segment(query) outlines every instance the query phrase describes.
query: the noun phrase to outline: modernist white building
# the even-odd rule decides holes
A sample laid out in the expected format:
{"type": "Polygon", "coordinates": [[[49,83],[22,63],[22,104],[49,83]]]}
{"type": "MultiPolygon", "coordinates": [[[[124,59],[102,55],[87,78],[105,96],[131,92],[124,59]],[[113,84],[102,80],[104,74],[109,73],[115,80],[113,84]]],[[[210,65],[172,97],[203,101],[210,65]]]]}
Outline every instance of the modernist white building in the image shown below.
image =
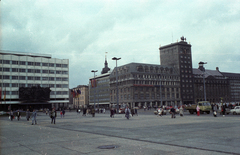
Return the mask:
{"type": "MultiPolygon", "coordinates": [[[[51,55],[30,53],[26,53],[0,50],[0,86],[2,91],[0,109],[6,109],[6,106],[9,110],[9,105],[13,110],[13,107],[18,108],[20,107],[23,108],[22,104],[19,100],[19,87],[30,87],[37,86],[46,87],[50,87],[51,92],[50,95],[50,101],[46,101],[53,107],[58,108],[63,107],[67,107],[69,102],[69,59],[62,59],[52,58],[51,55]],[[6,94],[4,101],[4,93],[6,94]]],[[[41,107],[41,103],[38,103],[38,109],[40,105],[41,107]]]]}

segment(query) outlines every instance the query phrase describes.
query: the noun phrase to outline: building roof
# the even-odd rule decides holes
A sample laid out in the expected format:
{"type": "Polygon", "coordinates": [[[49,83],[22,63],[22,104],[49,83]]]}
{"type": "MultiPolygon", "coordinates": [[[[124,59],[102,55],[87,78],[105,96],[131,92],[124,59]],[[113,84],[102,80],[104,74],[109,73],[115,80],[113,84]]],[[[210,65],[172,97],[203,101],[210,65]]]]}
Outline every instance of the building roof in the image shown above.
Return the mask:
{"type": "Polygon", "coordinates": [[[240,73],[230,73],[226,72],[222,72],[220,73],[227,77],[234,78],[240,78],[240,73]]]}
{"type": "MultiPolygon", "coordinates": [[[[118,75],[129,73],[145,73],[143,74],[149,73],[156,74],[156,72],[150,72],[156,70],[161,70],[170,71],[169,74],[171,71],[171,74],[177,74],[177,73],[173,67],[172,66],[168,66],[155,64],[136,63],[130,63],[122,66],[118,66],[117,69],[118,67],[118,75]]],[[[114,73],[116,69],[116,66],[112,72],[113,73],[114,73]]],[[[169,73],[165,73],[163,74],[167,74],[169,73]]],[[[112,74],[109,76],[113,76],[112,74]]]]}
{"type": "Polygon", "coordinates": [[[49,54],[45,54],[31,53],[19,52],[15,51],[1,50],[0,49],[0,54],[6,55],[10,55],[23,56],[39,57],[51,58],[52,56],[49,54]]]}
{"type": "MultiPolygon", "coordinates": [[[[211,76],[215,76],[216,78],[216,76],[221,77],[225,76],[223,75],[218,71],[216,70],[205,70],[204,74],[206,79],[207,77],[211,76]]],[[[197,69],[193,68],[193,72],[194,76],[198,76],[201,75],[202,77],[203,72],[199,69],[197,69]]]]}

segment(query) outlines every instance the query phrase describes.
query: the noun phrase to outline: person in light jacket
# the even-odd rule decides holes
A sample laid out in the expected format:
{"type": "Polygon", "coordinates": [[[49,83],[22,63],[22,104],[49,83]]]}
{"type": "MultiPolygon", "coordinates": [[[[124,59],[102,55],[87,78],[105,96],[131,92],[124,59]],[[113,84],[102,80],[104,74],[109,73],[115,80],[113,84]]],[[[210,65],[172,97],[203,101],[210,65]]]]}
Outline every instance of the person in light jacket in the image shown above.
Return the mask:
{"type": "Polygon", "coordinates": [[[180,116],[183,116],[183,110],[184,110],[182,105],[181,107],[180,105],[179,112],[180,116]]]}
{"type": "Polygon", "coordinates": [[[35,109],[34,108],[32,115],[32,126],[35,122],[35,126],[37,124],[36,117],[37,117],[37,113],[35,109]]]}

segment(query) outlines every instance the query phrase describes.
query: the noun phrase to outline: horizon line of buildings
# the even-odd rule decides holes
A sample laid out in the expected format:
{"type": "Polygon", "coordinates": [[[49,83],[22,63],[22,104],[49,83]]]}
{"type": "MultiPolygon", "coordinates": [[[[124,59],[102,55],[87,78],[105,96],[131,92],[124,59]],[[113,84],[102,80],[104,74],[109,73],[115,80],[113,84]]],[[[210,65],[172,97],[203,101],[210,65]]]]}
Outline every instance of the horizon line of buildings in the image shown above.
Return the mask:
{"type": "Polygon", "coordinates": [[[75,88],[69,89],[69,59],[62,59],[52,58],[51,55],[26,53],[8,51],[0,50],[0,69],[1,73],[0,77],[1,97],[0,111],[3,109],[26,108],[79,108],[85,106],[108,107],[115,106],[118,102],[120,106],[128,105],[132,107],[139,106],[150,106],[173,105],[191,104],[200,101],[204,100],[204,87],[203,82],[205,81],[206,100],[214,103],[223,101],[226,102],[240,102],[240,74],[236,73],[220,72],[218,67],[214,70],[205,69],[202,65],[197,68],[192,68],[192,56],[191,45],[186,42],[186,38],[181,37],[181,41],[160,47],[159,52],[160,60],[161,64],[141,63],[130,63],[116,67],[111,71],[105,58],[104,67],[100,75],[89,78],[89,84],[76,86],[75,88]],[[43,102],[22,102],[19,95],[19,91],[21,87],[37,87],[35,86],[45,87],[49,87],[51,91],[49,95],[50,100],[43,102]],[[72,97],[71,90],[75,91],[80,90],[81,94],[76,97],[72,97]]]}

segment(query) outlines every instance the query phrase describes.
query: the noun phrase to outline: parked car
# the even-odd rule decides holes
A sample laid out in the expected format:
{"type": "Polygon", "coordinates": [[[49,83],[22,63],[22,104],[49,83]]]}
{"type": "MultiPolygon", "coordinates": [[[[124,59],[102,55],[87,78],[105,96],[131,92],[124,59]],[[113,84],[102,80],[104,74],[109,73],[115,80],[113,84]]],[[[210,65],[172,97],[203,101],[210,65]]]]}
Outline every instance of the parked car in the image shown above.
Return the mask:
{"type": "Polygon", "coordinates": [[[235,108],[230,110],[231,113],[234,114],[240,114],[240,106],[235,106],[235,108]]]}

